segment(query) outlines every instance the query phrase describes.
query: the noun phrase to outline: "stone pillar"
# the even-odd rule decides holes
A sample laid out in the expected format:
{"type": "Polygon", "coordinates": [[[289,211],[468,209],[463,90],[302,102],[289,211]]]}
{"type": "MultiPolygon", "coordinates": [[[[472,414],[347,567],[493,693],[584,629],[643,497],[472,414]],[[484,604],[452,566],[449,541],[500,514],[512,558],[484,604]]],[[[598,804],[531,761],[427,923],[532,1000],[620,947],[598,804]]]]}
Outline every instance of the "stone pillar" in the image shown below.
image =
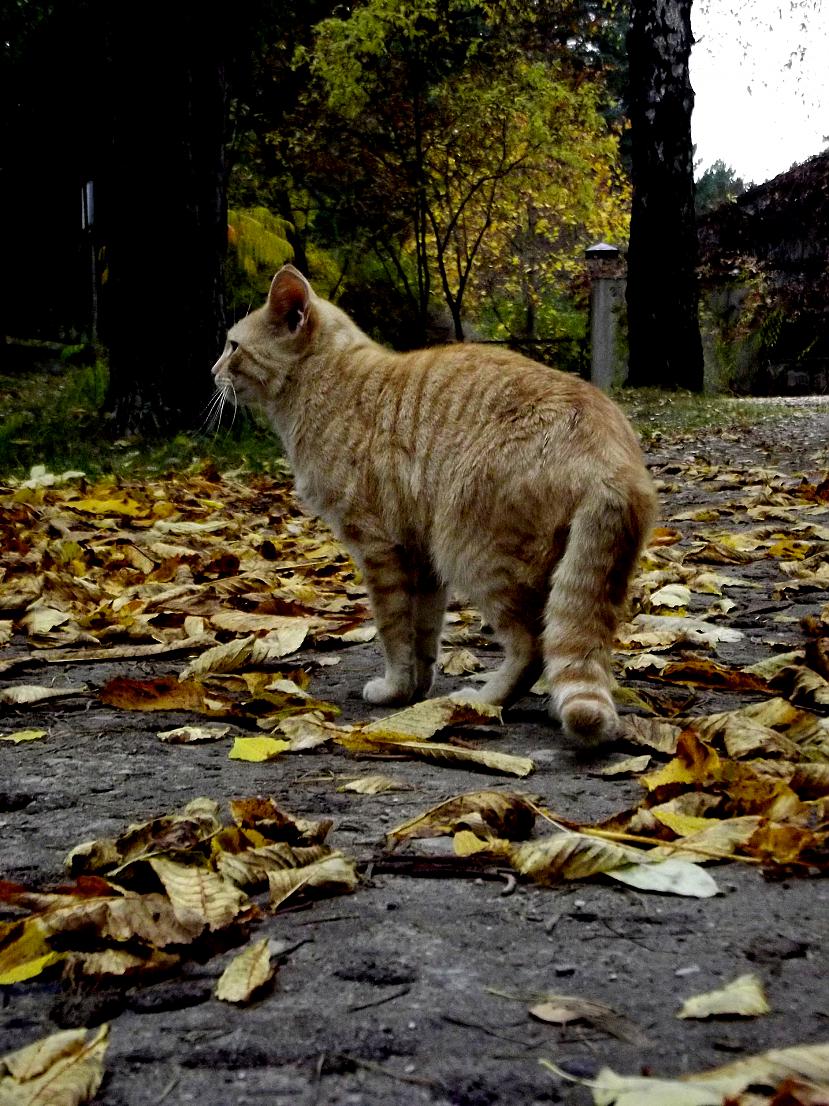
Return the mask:
{"type": "Polygon", "coordinates": [[[591,284],[590,318],[591,358],[591,381],[604,391],[623,384],[627,377],[626,343],[622,339],[622,325],[625,310],[626,264],[617,247],[602,242],[589,247],[585,253],[591,284]]]}

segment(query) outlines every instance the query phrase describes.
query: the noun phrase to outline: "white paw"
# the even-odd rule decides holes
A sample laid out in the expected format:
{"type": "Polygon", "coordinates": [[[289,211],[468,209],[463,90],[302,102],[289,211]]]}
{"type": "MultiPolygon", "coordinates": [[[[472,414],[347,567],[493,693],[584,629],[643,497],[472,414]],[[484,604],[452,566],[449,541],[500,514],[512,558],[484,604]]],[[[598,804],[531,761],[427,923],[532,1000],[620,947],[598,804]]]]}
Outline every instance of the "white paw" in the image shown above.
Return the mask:
{"type": "Polygon", "coordinates": [[[448,698],[476,702],[487,701],[483,693],[484,689],[479,686],[465,686],[451,693],[448,698]]]}
{"type": "Polygon", "coordinates": [[[403,688],[383,678],[376,678],[367,682],[362,690],[363,698],[366,702],[376,705],[403,705],[409,702],[411,698],[411,689],[403,688]]]}

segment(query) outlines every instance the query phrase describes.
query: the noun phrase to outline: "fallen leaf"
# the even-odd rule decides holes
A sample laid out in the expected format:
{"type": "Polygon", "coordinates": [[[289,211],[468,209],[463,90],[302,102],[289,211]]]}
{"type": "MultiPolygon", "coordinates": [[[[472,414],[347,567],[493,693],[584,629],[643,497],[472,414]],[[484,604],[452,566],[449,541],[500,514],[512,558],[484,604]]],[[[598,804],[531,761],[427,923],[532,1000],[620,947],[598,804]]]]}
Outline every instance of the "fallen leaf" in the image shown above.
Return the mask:
{"type": "Polygon", "coordinates": [[[193,710],[202,712],[205,708],[205,696],[203,687],[193,681],[180,681],[174,677],[158,677],[144,680],[140,680],[123,677],[116,677],[101,688],[99,698],[103,703],[120,709],[146,711],[193,710]]]}
{"type": "Polygon", "coordinates": [[[228,755],[230,759],[254,762],[264,762],[274,759],[292,747],[291,741],[262,736],[250,737],[240,737],[235,737],[233,745],[228,755]]]}
{"type": "Polygon", "coordinates": [[[86,1028],[65,1030],[43,1039],[0,1058],[0,1102],[5,1106],[80,1106],[91,1101],[101,1084],[104,1072],[103,1064],[108,1043],[109,1025],[103,1024],[88,1040],[86,1028]]]}
{"type": "Polygon", "coordinates": [[[563,879],[580,879],[607,872],[638,860],[644,854],[628,846],[594,836],[570,831],[565,831],[512,847],[511,862],[519,873],[545,885],[552,885],[563,879]]]}
{"type": "Polygon", "coordinates": [[[754,975],[749,973],[740,976],[724,987],[707,993],[694,995],[685,1001],[676,1016],[681,1019],[702,1019],[714,1016],[755,1016],[769,1013],[770,1009],[760,980],[754,975]]]}
{"type": "Polygon", "coordinates": [[[646,854],[647,862],[628,865],[616,868],[605,873],[609,877],[639,889],[662,893],[676,894],[685,897],[706,898],[718,895],[719,889],[712,877],[695,863],[688,860],[674,859],[656,860],[650,851],[646,854]]]}
{"type": "Polygon", "coordinates": [[[467,700],[460,697],[445,697],[424,700],[408,708],[362,727],[360,731],[366,734],[403,735],[426,740],[450,726],[469,724],[489,723],[502,720],[502,708],[474,700],[467,700]]]}
{"type": "Polygon", "coordinates": [[[247,904],[247,896],[234,885],[215,872],[189,864],[185,864],[155,856],[149,862],[162,884],[172,904],[176,919],[189,925],[194,918],[207,925],[211,931],[226,927],[238,916],[247,904]]]}
{"type": "Polygon", "coordinates": [[[32,704],[46,700],[70,697],[86,694],[87,690],[85,686],[59,688],[34,685],[19,685],[0,689],[0,702],[12,705],[25,705],[32,704]]]}
{"type": "Polygon", "coordinates": [[[231,729],[230,725],[183,726],[157,733],[157,737],[162,741],[169,744],[188,744],[206,742],[219,740],[227,736],[231,729]]]}
{"type": "Polygon", "coordinates": [[[525,839],[532,830],[536,816],[532,804],[527,801],[526,797],[518,793],[481,790],[453,797],[401,824],[387,833],[387,839],[398,841],[414,838],[432,837],[451,834],[472,814],[478,815],[482,821],[496,836],[513,840],[525,839]]]}
{"type": "Polygon", "coordinates": [[[439,663],[439,669],[449,676],[459,676],[480,671],[483,667],[480,661],[469,650],[462,648],[456,648],[443,655],[439,663]]]}
{"type": "Polygon", "coordinates": [[[270,906],[275,909],[289,897],[299,891],[311,889],[332,894],[354,891],[358,882],[353,862],[336,851],[328,857],[300,868],[267,873],[270,892],[270,906]]]}
{"type": "Polygon", "coordinates": [[[16,744],[40,739],[48,735],[48,731],[35,729],[19,730],[6,735],[0,735],[0,741],[8,741],[16,744]]]}
{"type": "Polygon", "coordinates": [[[624,775],[638,774],[644,771],[648,766],[652,758],[650,754],[633,757],[626,757],[612,762],[604,766],[600,771],[600,776],[611,778],[624,775]]]}
{"type": "Polygon", "coordinates": [[[645,1033],[631,1021],[605,1004],[576,996],[560,995],[547,995],[545,1001],[530,1008],[529,1013],[535,1019],[549,1024],[565,1025],[575,1021],[585,1021],[607,1034],[640,1047],[645,1047],[651,1043],[645,1033]]]}
{"type": "Polygon", "coordinates": [[[390,791],[411,790],[410,785],[391,777],[377,774],[361,777],[347,782],[337,789],[341,792],[349,792],[367,795],[376,795],[390,791]]]}
{"type": "Polygon", "coordinates": [[[277,966],[271,963],[268,938],[264,938],[251,944],[231,961],[220,977],[215,989],[216,996],[219,1000],[232,1003],[246,1003],[273,978],[277,966]]]}

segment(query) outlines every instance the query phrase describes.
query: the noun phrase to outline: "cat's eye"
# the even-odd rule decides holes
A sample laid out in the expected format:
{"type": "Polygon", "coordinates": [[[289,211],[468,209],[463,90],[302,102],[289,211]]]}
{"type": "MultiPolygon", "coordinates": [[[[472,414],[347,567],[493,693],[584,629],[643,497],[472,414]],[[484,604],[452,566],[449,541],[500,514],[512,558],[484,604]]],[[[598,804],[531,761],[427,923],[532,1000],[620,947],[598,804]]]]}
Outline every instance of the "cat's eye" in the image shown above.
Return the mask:
{"type": "Polygon", "coordinates": [[[229,345],[231,354],[235,353],[239,347],[239,343],[234,340],[228,340],[229,345]]]}

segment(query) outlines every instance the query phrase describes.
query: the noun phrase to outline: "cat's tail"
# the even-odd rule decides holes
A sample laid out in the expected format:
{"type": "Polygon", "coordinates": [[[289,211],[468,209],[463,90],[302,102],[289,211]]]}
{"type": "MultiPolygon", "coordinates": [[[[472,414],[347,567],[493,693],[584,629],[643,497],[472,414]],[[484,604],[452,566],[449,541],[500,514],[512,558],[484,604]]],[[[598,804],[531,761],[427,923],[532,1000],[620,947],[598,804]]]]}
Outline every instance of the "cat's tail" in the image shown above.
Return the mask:
{"type": "Polygon", "coordinates": [[[592,489],[576,510],[564,552],[554,572],[546,608],[543,641],[545,669],[551,689],[550,710],[568,733],[591,742],[606,741],[615,735],[619,723],[611,691],[610,652],[616,626],[626,598],[629,582],[652,523],[655,503],[654,494],[646,471],[627,471],[619,482],[602,481],[592,489]]]}

